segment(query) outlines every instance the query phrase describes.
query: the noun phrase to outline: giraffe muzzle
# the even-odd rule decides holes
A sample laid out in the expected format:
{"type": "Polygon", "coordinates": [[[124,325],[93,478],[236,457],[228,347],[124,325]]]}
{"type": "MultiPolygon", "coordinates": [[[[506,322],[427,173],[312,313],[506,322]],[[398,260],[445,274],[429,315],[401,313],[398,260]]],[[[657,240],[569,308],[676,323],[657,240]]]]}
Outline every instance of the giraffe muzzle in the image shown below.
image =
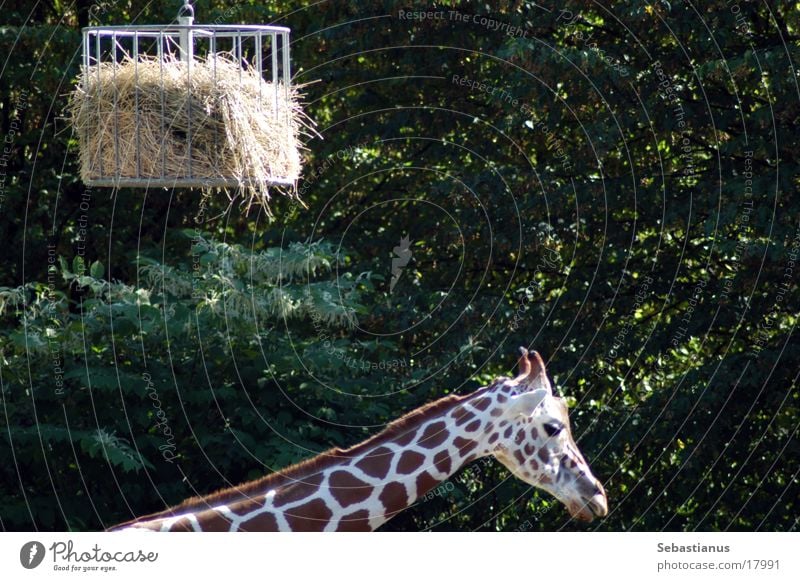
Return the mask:
{"type": "Polygon", "coordinates": [[[598,495],[584,501],[587,508],[592,512],[593,518],[600,518],[605,517],[608,513],[608,504],[605,495],[598,495]]]}
{"type": "Polygon", "coordinates": [[[584,522],[590,522],[597,518],[602,518],[608,514],[608,498],[602,484],[592,476],[589,475],[578,481],[579,501],[569,507],[572,516],[584,522]]]}
{"type": "Polygon", "coordinates": [[[595,481],[592,486],[580,494],[577,501],[566,503],[569,511],[572,516],[577,519],[584,522],[590,522],[596,518],[600,518],[605,517],[608,513],[608,503],[606,494],[604,489],[600,483],[595,481]]]}
{"type": "Polygon", "coordinates": [[[582,497],[579,500],[568,503],[567,507],[572,517],[583,522],[590,522],[597,518],[602,518],[608,514],[608,508],[606,496],[598,495],[590,498],[582,497]]]}

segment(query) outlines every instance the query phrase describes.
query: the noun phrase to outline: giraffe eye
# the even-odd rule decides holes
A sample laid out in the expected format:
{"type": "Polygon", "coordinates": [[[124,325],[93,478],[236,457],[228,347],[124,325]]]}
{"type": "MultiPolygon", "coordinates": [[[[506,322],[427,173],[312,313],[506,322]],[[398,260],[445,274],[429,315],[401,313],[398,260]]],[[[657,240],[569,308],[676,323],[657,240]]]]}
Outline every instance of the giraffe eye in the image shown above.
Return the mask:
{"type": "Polygon", "coordinates": [[[544,424],[544,429],[546,433],[549,437],[553,437],[559,434],[563,429],[563,425],[557,422],[552,422],[544,424]]]}

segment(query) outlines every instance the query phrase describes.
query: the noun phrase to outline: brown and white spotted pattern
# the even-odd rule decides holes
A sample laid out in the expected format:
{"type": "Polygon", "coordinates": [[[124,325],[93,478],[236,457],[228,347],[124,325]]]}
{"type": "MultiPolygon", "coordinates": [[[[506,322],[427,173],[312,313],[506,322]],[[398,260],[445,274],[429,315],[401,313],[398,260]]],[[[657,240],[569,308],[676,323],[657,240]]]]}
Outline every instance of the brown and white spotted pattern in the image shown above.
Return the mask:
{"type": "Polygon", "coordinates": [[[113,528],[170,531],[373,531],[472,460],[491,454],[519,478],[554,495],[576,518],[586,521],[607,514],[607,497],[572,439],[565,403],[553,393],[540,355],[522,350],[519,375],[515,379],[502,378],[468,396],[450,396],[414,411],[389,425],[385,431],[348,450],[336,449],[271,476],[200,498],[192,499],[160,513],[143,517],[113,528]]]}

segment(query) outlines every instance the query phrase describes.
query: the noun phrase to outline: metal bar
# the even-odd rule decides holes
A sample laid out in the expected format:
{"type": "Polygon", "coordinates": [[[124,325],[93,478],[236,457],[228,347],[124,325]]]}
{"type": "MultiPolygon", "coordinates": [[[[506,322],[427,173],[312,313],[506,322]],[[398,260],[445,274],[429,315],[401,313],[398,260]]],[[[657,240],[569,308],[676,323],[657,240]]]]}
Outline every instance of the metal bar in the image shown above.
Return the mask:
{"type": "Polygon", "coordinates": [[[278,90],[279,92],[278,84],[278,34],[271,34],[271,50],[272,48],[271,57],[272,74],[273,106],[273,116],[277,118],[279,114],[278,111],[278,90]]]}
{"type": "Polygon", "coordinates": [[[141,176],[141,158],[140,135],[141,126],[140,119],[139,94],[138,73],[139,51],[139,40],[138,35],[135,34],[133,48],[134,70],[135,86],[134,84],[135,98],[135,121],[136,127],[135,150],[137,164],[136,171],[137,178],[141,176]]]}
{"type": "MultiPolygon", "coordinates": [[[[217,33],[214,31],[211,41],[211,54],[213,58],[213,73],[214,85],[216,88],[217,82],[217,53],[216,49],[217,45],[217,33]]],[[[219,129],[218,124],[214,124],[214,160],[219,154],[218,133],[219,129]]]]}
{"type": "MultiPolygon", "coordinates": [[[[95,38],[96,59],[97,67],[97,91],[101,85],[101,79],[100,62],[101,53],[100,34],[98,33],[95,38]]],[[[98,161],[99,171],[99,177],[103,178],[103,167],[102,160],[100,157],[100,149],[97,150],[96,160],[98,161]]],[[[98,106],[98,125],[103,127],[102,132],[108,131],[106,125],[102,123],[102,115],[98,106]]],[[[99,143],[102,144],[102,138],[99,143]]]]}
{"type": "Polygon", "coordinates": [[[116,80],[117,66],[117,42],[115,33],[112,37],[112,77],[114,88],[114,102],[113,106],[114,118],[114,149],[115,163],[114,172],[118,177],[120,174],[119,130],[119,117],[118,94],[119,92],[116,80]]]}
{"type": "Polygon", "coordinates": [[[284,106],[286,110],[287,128],[289,132],[289,141],[286,143],[291,143],[291,108],[289,104],[289,88],[291,80],[291,76],[289,54],[289,32],[281,34],[283,41],[283,73],[284,95],[284,106]]]}
{"type": "MultiPolygon", "coordinates": [[[[191,71],[191,61],[187,61],[187,76],[186,80],[187,86],[187,106],[188,110],[187,117],[187,167],[188,165],[187,175],[192,178],[192,94],[191,71]]],[[[189,51],[191,54],[193,51],[193,46],[190,46],[189,51]]],[[[190,43],[193,43],[193,39],[189,38],[190,43]]]]}
{"type": "Polygon", "coordinates": [[[83,61],[84,71],[88,70],[90,60],[89,57],[90,50],[89,41],[89,33],[85,28],[82,32],[83,48],[83,61]]]}
{"type": "MultiPolygon", "coordinates": [[[[90,179],[85,181],[86,185],[97,187],[126,187],[141,188],[162,186],[179,188],[184,187],[188,188],[201,187],[233,188],[259,185],[258,181],[246,179],[240,181],[235,179],[166,177],[158,178],[134,178],[120,177],[118,178],[90,179]]],[[[267,180],[267,185],[282,186],[291,186],[295,184],[293,180],[272,177],[267,180]]]]}
{"type": "Polygon", "coordinates": [[[181,59],[186,65],[187,117],[187,131],[186,135],[187,145],[187,157],[186,161],[187,167],[186,173],[191,178],[193,169],[192,158],[192,94],[191,71],[194,58],[194,41],[192,29],[194,14],[192,8],[190,16],[179,16],[177,19],[180,25],[179,36],[181,59]]]}
{"type": "Polygon", "coordinates": [[[160,120],[161,130],[160,134],[161,138],[160,148],[162,165],[161,174],[162,177],[166,175],[165,131],[165,118],[166,114],[165,105],[164,76],[163,68],[164,60],[164,49],[163,45],[164,41],[164,35],[162,31],[159,37],[158,52],[158,57],[160,73],[160,84],[161,92],[160,96],[161,106],[161,113],[160,120]]]}
{"type": "Polygon", "coordinates": [[[283,40],[283,73],[284,81],[287,86],[291,83],[290,45],[289,36],[289,32],[287,32],[282,34],[283,40]]]}
{"type": "MultiPolygon", "coordinates": [[[[117,26],[95,26],[85,27],[82,29],[90,32],[115,33],[119,36],[131,36],[135,33],[151,33],[153,37],[163,32],[173,34],[180,29],[182,25],[137,25],[133,26],[129,25],[121,25],[117,26]]],[[[254,33],[258,32],[281,33],[291,32],[288,27],[265,25],[224,25],[211,24],[207,25],[201,25],[203,29],[230,33],[230,36],[235,36],[239,33],[244,32],[250,32],[254,33]]]]}
{"type": "MultiPolygon", "coordinates": [[[[90,75],[89,68],[91,48],[89,35],[88,31],[84,29],[82,32],[83,46],[83,53],[82,57],[83,63],[83,68],[80,81],[83,86],[84,90],[88,92],[88,90],[90,75]]],[[[79,142],[84,142],[84,146],[89,145],[83,141],[83,132],[79,132],[79,142]]],[[[90,158],[89,163],[89,173],[91,173],[91,169],[94,161],[90,158]]]]}
{"type": "Polygon", "coordinates": [[[191,63],[193,56],[193,41],[192,26],[194,18],[190,16],[179,16],[178,20],[180,24],[179,33],[179,39],[181,59],[182,60],[187,63],[191,63]]]}
{"type": "Polygon", "coordinates": [[[259,81],[259,107],[263,107],[263,97],[262,93],[263,83],[263,68],[262,57],[263,59],[262,50],[262,36],[260,33],[255,37],[256,43],[256,53],[255,58],[257,65],[257,70],[259,81]]]}
{"type": "Polygon", "coordinates": [[[243,55],[242,36],[240,32],[238,35],[238,49],[237,60],[239,67],[239,85],[240,91],[242,87],[243,63],[243,55]]]}

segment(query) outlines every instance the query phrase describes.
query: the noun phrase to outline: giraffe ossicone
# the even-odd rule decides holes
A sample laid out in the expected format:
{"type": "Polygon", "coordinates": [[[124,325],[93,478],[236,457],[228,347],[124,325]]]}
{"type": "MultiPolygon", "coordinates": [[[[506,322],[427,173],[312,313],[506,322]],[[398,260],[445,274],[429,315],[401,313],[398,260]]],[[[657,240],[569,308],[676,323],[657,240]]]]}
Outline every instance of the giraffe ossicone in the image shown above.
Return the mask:
{"type": "Polygon", "coordinates": [[[573,517],[586,522],[608,514],[607,496],[572,438],[566,403],[554,394],[540,355],[522,348],[517,377],[502,377],[468,395],[451,395],[421,407],[392,422],[382,432],[347,450],[332,449],[314,458],[262,478],[205,496],[190,499],[176,506],[116,526],[109,530],[199,531],[373,531],[476,458],[492,455],[518,478],[549,493],[563,503],[573,517]]]}

